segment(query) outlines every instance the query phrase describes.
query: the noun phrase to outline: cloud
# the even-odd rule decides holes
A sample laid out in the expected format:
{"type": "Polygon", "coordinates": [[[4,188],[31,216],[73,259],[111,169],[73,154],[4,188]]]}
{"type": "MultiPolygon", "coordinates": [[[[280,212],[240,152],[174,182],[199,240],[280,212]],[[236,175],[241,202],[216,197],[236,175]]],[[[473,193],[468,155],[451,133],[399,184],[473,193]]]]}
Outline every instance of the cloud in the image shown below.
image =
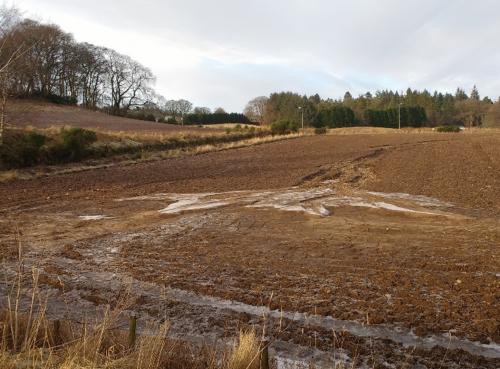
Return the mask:
{"type": "Polygon", "coordinates": [[[20,0],[16,2],[23,10],[59,24],[78,39],[114,48],[133,57],[149,67],[157,74],[157,89],[168,98],[188,98],[196,104],[213,107],[221,105],[229,110],[241,111],[248,100],[255,96],[282,90],[290,90],[309,94],[317,92],[326,97],[340,97],[348,89],[354,94],[385,88],[404,90],[408,87],[454,91],[458,84],[469,90],[476,83],[482,93],[495,97],[500,95],[499,82],[494,80],[500,60],[500,50],[495,46],[500,34],[497,24],[500,4],[497,0],[423,0],[411,3],[397,0],[353,0],[349,1],[307,0],[249,0],[245,1],[229,0],[198,1],[194,0],[141,1],[123,0],[119,2],[106,0],[69,1],[65,0],[20,0]]]}

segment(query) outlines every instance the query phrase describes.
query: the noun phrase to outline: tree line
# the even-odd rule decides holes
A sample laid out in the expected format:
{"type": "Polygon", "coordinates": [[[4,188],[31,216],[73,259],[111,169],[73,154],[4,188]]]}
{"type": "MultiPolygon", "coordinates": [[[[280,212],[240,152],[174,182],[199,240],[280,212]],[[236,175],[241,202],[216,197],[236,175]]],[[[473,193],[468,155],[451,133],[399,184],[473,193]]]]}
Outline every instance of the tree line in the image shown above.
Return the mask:
{"type": "Polygon", "coordinates": [[[133,108],[154,100],[156,96],[153,86],[155,78],[151,70],[129,57],[111,49],[90,44],[76,42],[71,34],[65,32],[57,25],[45,24],[29,19],[23,19],[14,10],[3,7],[0,11],[0,18],[5,20],[2,25],[0,63],[4,66],[11,55],[16,55],[15,59],[9,66],[2,81],[3,88],[13,97],[41,97],[58,103],[79,104],[90,109],[105,108],[114,114],[121,114],[133,108]]]}
{"type": "Polygon", "coordinates": [[[368,126],[372,126],[389,128],[408,127],[422,127],[428,120],[426,112],[424,108],[420,106],[405,107],[401,107],[384,110],[377,110],[367,109],[365,112],[365,120],[368,126]]]}
{"type": "Polygon", "coordinates": [[[111,114],[126,116],[144,120],[184,124],[185,120],[189,124],[199,123],[200,117],[207,119],[207,123],[225,123],[235,118],[238,123],[248,123],[248,119],[241,114],[234,113],[228,114],[222,108],[218,108],[212,113],[210,109],[205,107],[193,107],[192,103],[184,99],[168,101],[154,90],[155,77],[151,70],[135,60],[112,49],[85,43],[76,42],[71,34],[64,31],[57,25],[41,23],[30,19],[23,19],[16,7],[0,6],[0,88],[5,98],[41,98],[59,104],[79,105],[88,109],[101,110],[111,114]]]}
{"type": "Polygon", "coordinates": [[[197,124],[207,124],[205,125],[216,124],[231,123],[248,124],[252,122],[244,114],[238,113],[215,112],[213,113],[195,113],[186,115],[184,119],[184,124],[190,125],[197,124]]]}
{"type": "Polygon", "coordinates": [[[261,97],[251,100],[245,108],[245,113],[250,120],[268,124],[282,120],[286,120],[300,123],[303,115],[305,125],[320,127],[339,127],[361,125],[388,127],[397,127],[401,118],[401,125],[414,127],[448,125],[459,125],[469,127],[480,126],[486,123],[491,125],[500,124],[500,100],[495,103],[488,97],[481,98],[478,90],[475,86],[469,94],[459,87],[454,94],[437,92],[431,93],[426,90],[421,91],[410,89],[403,93],[388,90],[378,91],[373,95],[369,92],[355,98],[348,92],[340,99],[321,98],[318,94],[308,96],[290,92],[273,93],[268,97],[261,97]]]}

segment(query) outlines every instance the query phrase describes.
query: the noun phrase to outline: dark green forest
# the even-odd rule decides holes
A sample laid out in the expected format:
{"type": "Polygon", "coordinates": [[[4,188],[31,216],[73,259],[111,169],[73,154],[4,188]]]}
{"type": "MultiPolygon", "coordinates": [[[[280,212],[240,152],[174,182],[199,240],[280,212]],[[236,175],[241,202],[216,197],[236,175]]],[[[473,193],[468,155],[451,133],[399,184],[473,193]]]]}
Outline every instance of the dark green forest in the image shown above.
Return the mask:
{"type": "Polygon", "coordinates": [[[431,93],[427,90],[421,91],[408,89],[403,93],[386,90],[369,93],[354,97],[347,91],[342,99],[323,99],[318,95],[306,96],[291,92],[272,93],[267,101],[263,121],[267,124],[281,120],[287,120],[301,122],[303,113],[305,125],[317,127],[326,127],[373,126],[397,128],[400,120],[402,127],[414,127],[452,125],[471,127],[481,126],[486,123],[493,125],[498,121],[499,103],[494,104],[492,100],[487,97],[481,98],[478,90],[475,86],[469,94],[459,87],[454,94],[437,92],[431,93]]]}

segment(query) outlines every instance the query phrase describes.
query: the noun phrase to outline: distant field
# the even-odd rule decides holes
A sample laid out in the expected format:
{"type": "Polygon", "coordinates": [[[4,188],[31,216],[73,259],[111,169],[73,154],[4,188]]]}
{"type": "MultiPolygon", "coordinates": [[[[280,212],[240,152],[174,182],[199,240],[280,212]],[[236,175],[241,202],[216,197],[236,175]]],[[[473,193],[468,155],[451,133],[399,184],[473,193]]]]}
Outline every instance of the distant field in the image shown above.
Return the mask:
{"type": "Polygon", "coordinates": [[[99,112],[90,111],[86,109],[76,107],[57,105],[39,101],[17,100],[9,102],[8,109],[8,123],[15,127],[23,127],[32,126],[37,128],[62,127],[67,125],[81,128],[114,131],[139,132],[147,131],[152,132],[197,132],[216,131],[221,129],[211,128],[201,128],[197,126],[183,126],[145,121],[109,115],[99,112]]]}

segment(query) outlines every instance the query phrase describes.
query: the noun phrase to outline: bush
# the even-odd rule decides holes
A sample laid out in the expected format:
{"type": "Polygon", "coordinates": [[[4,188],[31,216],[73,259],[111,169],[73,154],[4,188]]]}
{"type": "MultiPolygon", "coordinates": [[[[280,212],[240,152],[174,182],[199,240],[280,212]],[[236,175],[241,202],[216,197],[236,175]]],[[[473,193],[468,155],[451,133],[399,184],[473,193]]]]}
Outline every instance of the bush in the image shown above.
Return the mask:
{"type": "Polygon", "coordinates": [[[315,128],[314,133],[318,135],[322,134],[326,134],[327,132],[327,131],[326,127],[318,127],[320,128],[315,128]]]}
{"type": "Polygon", "coordinates": [[[276,134],[280,135],[289,134],[293,132],[297,132],[298,130],[298,124],[295,122],[290,121],[286,120],[281,120],[283,121],[278,121],[272,124],[271,125],[271,131],[274,136],[276,134]]]}
{"type": "Polygon", "coordinates": [[[154,122],[156,122],[156,118],[154,114],[151,113],[146,115],[144,120],[154,122]]]}
{"type": "Polygon", "coordinates": [[[45,143],[46,137],[34,132],[30,132],[26,133],[14,134],[13,135],[6,137],[4,144],[0,148],[0,158],[6,168],[26,167],[37,164],[40,159],[42,148],[45,143]]]}
{"type": "Polygon", "coordinates": [[[48,153],[50,161],[57,162],[68,162],[82,160],[89,152],[88,147],[98,139],[95,132],[79,128],[75,128],[65,129],[63,128],[60,133],[60,141],[51,147],[50,148],[48,153]]]}
{"type": "Polygon", "coordinates": [[[457,133],[461,131],[461,128],[458,126],[452,125],[448,125],[446,126],[440,126],[436,128],[436,131],[439,132],[450,132],[457,133]]]}
{"type": "Polygon", "coordinates": [[[77,99],[73,97],[68,96],[64,96],[53,94],[49,94],[47,97],[48,101],[49,101],[56,104],[65,105],[77,105],[77,99]]]}
{"type": "Polygon", "coordinates": [[[60,95],[52,93],[43,93],[40,91],[36,91],[28,94],[23,94],[18,97],[22,98],[26,98],[44,100],[55,104],[64,105],[77,105],[77,98],[69,96],[60,95]]]}

